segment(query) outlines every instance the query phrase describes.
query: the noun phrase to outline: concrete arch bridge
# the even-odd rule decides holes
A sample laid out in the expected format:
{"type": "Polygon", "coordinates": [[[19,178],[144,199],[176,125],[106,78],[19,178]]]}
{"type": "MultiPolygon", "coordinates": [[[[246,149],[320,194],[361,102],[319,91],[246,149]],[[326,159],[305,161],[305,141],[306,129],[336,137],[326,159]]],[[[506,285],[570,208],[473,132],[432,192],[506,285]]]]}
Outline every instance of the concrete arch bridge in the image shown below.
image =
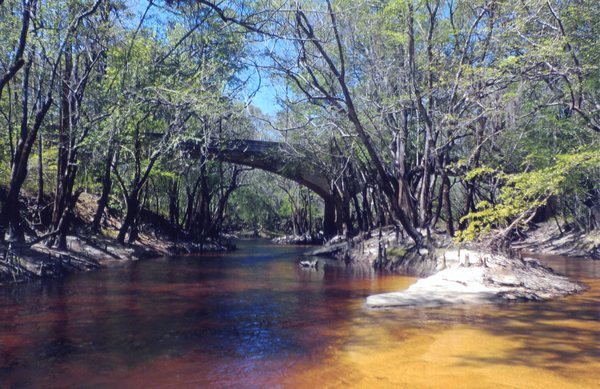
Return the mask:
{"type": "MultiPolygon", "coordinates": [[[[331,182],[325,172],[319,170],[317,166],[295,150],[288,144],[280,142],[253,140],[239,140],[215,141],[207,147],[208,156],[217,160],[256,168],[282,176],[308,188],[322,198],[324,202],[324,217],[323,224],[324,234],[328,237],[334,236],[341,228],[342,221],[340,215],[344,206],[333,192],[331,182]]],[[[194,145],[188,145],[188,149],[199,151],[199,146],[194,145]]]]}

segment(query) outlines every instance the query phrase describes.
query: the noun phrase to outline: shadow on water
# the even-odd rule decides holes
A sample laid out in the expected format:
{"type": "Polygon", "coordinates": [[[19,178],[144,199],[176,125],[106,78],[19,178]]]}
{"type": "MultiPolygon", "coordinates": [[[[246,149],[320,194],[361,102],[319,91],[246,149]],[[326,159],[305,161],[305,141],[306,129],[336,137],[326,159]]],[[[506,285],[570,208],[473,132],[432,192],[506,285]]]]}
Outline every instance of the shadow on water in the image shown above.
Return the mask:
{"type": "MultiPolygon", "coordinates": [[[[600,383],[600,261],[567,259],[559,257],[546,258],[545,262],[559,272],[580,279],[589,289],[581,294],[544,302],[491,304],[432,308],[417,308],[394,310],[371,311],[364,317],[355,319],[350,328],[364,328],[345,343],[348,348],[356,347],[363,353],[381,346],[381,338],[389,345],[402,344],[410,338],[422,338],[424,343],[431,341],[431,345],[420,351],[425,353],[434,350],[438,362],[429,362],[439,370],[458,377],[474,371],[479,372],[483,367],[498,369],[503,366],[508,370],[520,367],[534,377],[548,377],[558,375],[566,379],[586,379],[592,382],[600,383]],[[376,325],[382,330],[375,335],[365,334],[364,329],[371,328],[376,325]]],[[[424,358],[422,354],[416,353],[409,358],[417,359],[424,358]]],[[[400,365],[404,355],[398,353],[397,358],[400,365]]],[[[368,363],[372,365],[377,359],[371,358],[368,363]]],[[[530,386],[526,382],[522,381],[521,385],[530,386]]]]}
{"type": "Polygon", "coordinates": [[[315,358],[337,340],[334,329],[354,314],[349,303],[386,287],[372,269],[342,267],[331,262],[314,272],[299,268],[297,262],[305,248],[273,246],[259,242],[242,244],[240,251],[227,254],[178,257],[136,262],[92,273],[75,275],[62,280],[53,280],[0,289],[0,378],[9,384],[29,386],[82,384],[93,378],[103,383],[111,382],[108,376],[125,377],[139,370],[158,369],[157,361],[166,366],[165,359],[196,366],[195,372],[187,376],[205,382],[242,382],[227,366],[240,366],[241,370],[260,373],[259,364],[286,361],[289,365],[299,358],[315,358]]]}
{"type": "Polygon", "coordinates": [[[551,258],[547,263],[559,272],[581,280],[590,288],[582,294],[545,302],[491,304],[451,306],[432,308],[415,308],[363,310],[361,314],[347,318],[339,330],[347,335],[336,346],[336,351],[317,365],[307,365],[304,370],[297,371],[287,383],[291,386],[309,386],[324,382],[363,387],[454,387],[460,382],[461,387],[557,387],[596,388],[600,379],[600,277],[598,261],[551,258]]]}
{"type": "Polygon", "coordinates": [[[314,385],[324,382],[353,385],[383,382],[381,378],[392,379],[387,385],[419,383],[419,374],[458,376],[460,372],[491,368],[490,375],[495,378],[497,369],[533,368],[568,377],[587,373],[593,380],[594,372],[581,370],[600,366],[600,268],[597,262],[576,262],[551,257],[550,266],[573,277],[583,278],[591,289],[583,294],[549,302],[391,310],[368,310],[363,306],[366,295],[402,289],[414,282],[413,278],[378,273],[368,267],[349,267],[330,261],[322,261],[318,271],[303,269],[297,266],[304,248],[274,246],[259,242],[241,242],[239,251],[226,254],[176,257],[136,262],[92,273],[0,289],[0,383],[10,387],[107,386],[117,383],[126,386],[245,386],[314,385]],[[414,373],[396,368],[401,365],[409,366],[414,373]],[[373,381],[359,381],[370,375],[373,381]]]}
{"type": "Polygon", "coordinates": [[[477,358],[463,357],[465,363],[485,363],[532,366],[568,373],[572,365],[600,361],[600,279],[588,279],[587,283],[591,286],[591,290],[582,294],[548,302],[536,303],[512,304],[500,307],[494,311],[492,320],[481,320],[477,322],[477,327],[493,335],[510,339],[520,345],[503,354],[485,358],[477,358]]]}

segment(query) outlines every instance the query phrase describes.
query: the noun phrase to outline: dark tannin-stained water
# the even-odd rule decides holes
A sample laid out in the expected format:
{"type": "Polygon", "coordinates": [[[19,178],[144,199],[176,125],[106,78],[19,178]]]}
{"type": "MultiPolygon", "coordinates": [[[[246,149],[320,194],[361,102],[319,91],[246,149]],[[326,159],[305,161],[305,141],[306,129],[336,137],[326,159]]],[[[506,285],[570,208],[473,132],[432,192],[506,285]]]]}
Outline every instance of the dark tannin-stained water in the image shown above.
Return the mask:
{"type": "Polygon", "coordinates": [[[596,387],[600,380],[600,262],[547,258],[551,266],[590,285],[590,290],[583,294],[549,302],[417,309],[369,310],[363,306],[367,295],[402,289],[414,282],[414,278],[379,273],[365,267],[349,267],[330,261],[315,270],[302,269],[297,265],[305,248],[276,246],[260,241],[239,242],[239,251],[227,254],[178,257],[141,261],[61,279],[0,288],[0,387],[347,387],[596,387]]]}

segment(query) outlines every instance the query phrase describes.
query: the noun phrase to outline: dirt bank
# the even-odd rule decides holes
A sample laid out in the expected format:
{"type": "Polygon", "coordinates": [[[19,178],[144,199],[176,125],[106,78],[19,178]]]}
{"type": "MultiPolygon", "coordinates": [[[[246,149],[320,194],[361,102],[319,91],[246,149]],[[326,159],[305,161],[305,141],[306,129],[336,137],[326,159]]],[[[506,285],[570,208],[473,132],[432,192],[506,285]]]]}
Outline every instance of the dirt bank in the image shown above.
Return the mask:
{"type": "MultiPolygon", "coordinates": [[[[169,223],[160,216],[144,210],[148,220],[144,220],[138,239],[132,244],[119,244],[115,238],[120,227],[119,218],[109,209],[104,219],[101,232],[95,233],[89,232],[94,213],[96,197],[85,193],[80,196],[75,211],[75,218],[72,229],[73,233],[67,237],[67,248],[63,250],[46,246],[42,243],[31,244],[25,243],[11,245],[0,243],[0,285],[42,278],[60,277],[73,272],[91,270],[118,264],[123,262],[168,255],[177,255],[209,251],[225,251],[234,248],[228,243],[209,242],[199,243],[177,239],[169,228],[169,223]]],[[[28,236],[27,241],[35,241],[35,236],[28,236]]]]}
{"type": "Polygon", "coordinates": [[[224,251],[232,248],[216,243],[209,242],[202,244],[182,241],[175,242],[150,236],[145,234],[141,235],[139,241],[134,244],[119,244],[115,239],[99,234],[94,234],[90,236],[67,236],[67,250],[47,247],[40,243],[31,245],[25,244],[12,244],[10,249],[5,245],[0,244],[0,285],[42,278],[53,278],[60,277],[73,272],[94,270],[104,267],[113,266],[124,262],[168,255],[176,255],[207,251],[224,251]]]}
{"type": "Polygon", "coordinates": [[[597,229],[587,233],[573,229],[563,228],[559,229],[555,222],[545,222],[527,231],[525,239],[513,243],[512,247],[530,252],[535,252],[541,254],[561,255],[571,257],[583,257],[587,258],[600,259],[600,230],[597,229]]]}

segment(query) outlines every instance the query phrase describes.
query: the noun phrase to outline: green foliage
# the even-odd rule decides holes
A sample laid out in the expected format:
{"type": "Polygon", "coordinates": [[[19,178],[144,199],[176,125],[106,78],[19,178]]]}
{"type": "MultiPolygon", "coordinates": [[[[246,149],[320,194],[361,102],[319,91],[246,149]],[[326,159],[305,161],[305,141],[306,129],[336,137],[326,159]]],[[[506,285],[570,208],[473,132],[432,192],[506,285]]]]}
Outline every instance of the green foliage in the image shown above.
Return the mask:
{"type": "MultiPolygon", "coordinates": [[[[22,116],[21,99],[28,90],[30,126],[41,98],[51,91],[55,100],[40,131],[45,143],[42,158],[46,193],[55,190],[66,52],[61,47],[69,48],[76,63],[74,78],[83,76],[85,65],[101,52],[78,94],[85,97],[75,111],[82,117],[68,135],[78,153],[76,186],[100,194],[110,144],[118,156],[113,160],[111,205],[126,211],[123,195],[140,185],[151,209],[167,214],[173,199],[183,208],[203,203],[202,217],[211,219],[235,169],[201,154],[205,146],[216,139],[262,139],[289,141],[298,157],[326,179],[333,191],[349,203],[350,223],[376,222],[381,218],[389,220],[393,190],[401,173],[407,180],[417,219],[427,218],[419,207],[435,210],[438,226],[450,218],[458,219],[478,201],[477,209],[462,219],[470,223],[459,239],[473,239],[496,228],[522,223],[552,196],[566,198],[561,210],[597,200],[589,187],[600,181],[597,164],[598,133],[589,129],[598,118],[600,95],[600,9],[594,0],[549,3],[543,0],[467,1],[390,0],[363,2],[332,0],[335,18],[329,17],[326,2],[310,0],[296,2],[262,1],[214,3],[234,19],[253,22],[268,35],[251,34],[242,26],[223,22],[217,14],[198,2],[153,2],[144,21],[139,20],[142,7],[122,0],[103,1],[96,12],[83,20],[62,47],[71,19],[94,2],[72,0],[39,2],[24,56],[34,60],[28,88],[23,88],[23,68],[0,96],[0,185],[7,186],[11,175],[8,132],[17,145],[22,116]],[[285,87],[285,96],[279,96],[284,109],[273,119],[247,104],[258,80],[247,78],[253,63],[261,68],[262,86],[285,87]],[[314,36],[307,38],[300,28],[293,7],[299,5],[314,36]],[[442,172],[450,178],[450,193],[443,194],[442,172]],[[58,71],[53,88],[49,87],[55,59],[58,71]],[[356,116],[349,117],[348,93],[356,116]],[[183,146],[193,143],[199,147],[193,152],[183,146]],[[355,210],[366,206],[365,216],[355,210]],[[147,182],[139,184],[147,170],[147,182]],[[430,166],[430,177],[422,173],[430,166]],[[357,193],[356,199],[343,196],[357,193]]],[[[238,177],[243,184],[230,198],[226,216],[244,223],[279,229],[305,211],[318,215],[323,204],[307,195],[306,189],[259,172],[245,172],[238,177]]],[[[17,52],[22,3],[12,0],[0,6],[0,75],[4,74],[17,52]]],[[[24,188],[32,193],[37,188],[37,151],[34,144],[24,188]]]]}
{"type": "Polygon", "coordinates": [[[477,179],[483,176],[492,174],[496,171],[495,170],[485,165],[480,167],[472,169],[468,172],[467,173],[464,177],[465,181],[472,181],[477,179]]]}
{"type": "Polygon", "coordinates": [[[527,218],[538,208],[546,204],[551,196],[562,196],[568,193],[579,191],[585,179],[590,176],[599,178],[600,160],[600,153],[595,149],[582,151],[572,154],[564,154],[556,156],[552,164],[544,168],[532,171],[512,174],[498,173],[499,177],[504,183],[496,204],[491,204],[486,201],[482,201],[477,204],[477,210],[468,214],[462,219],[470,221],[468,227],[457,235],[457,240],[472,240],[479,236],[488,234],[495,228],[505,227],[513,223],[517,225],[525,223],[527,218]]]}

